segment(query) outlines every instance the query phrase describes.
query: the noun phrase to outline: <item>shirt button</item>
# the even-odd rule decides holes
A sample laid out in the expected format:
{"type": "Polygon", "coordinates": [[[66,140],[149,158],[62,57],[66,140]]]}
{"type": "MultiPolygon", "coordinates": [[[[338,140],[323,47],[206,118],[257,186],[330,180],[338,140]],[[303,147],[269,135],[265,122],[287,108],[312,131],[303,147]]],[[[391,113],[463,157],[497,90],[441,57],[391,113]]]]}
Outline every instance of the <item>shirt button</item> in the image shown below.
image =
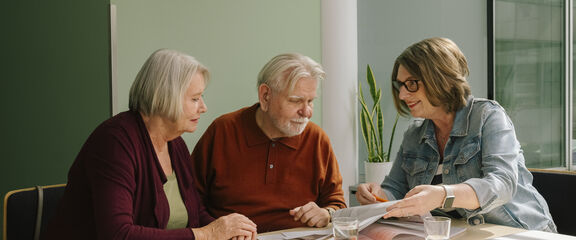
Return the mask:
{"type": "Polygon", "coordinates": [[[274,147],[275,147],[275,143],[272,143],[271,146],[274,147]]]}
{"type": "Polygon", "coordinates": [[[274,165],[272,164],[269,165],[270,169],[273,169],[274,165]]]}
{"type": "Polygon", "coordinates": [[[443,173],[446,174],[450,173],[449,172],[449,169],[444,169],[443,173]]]}

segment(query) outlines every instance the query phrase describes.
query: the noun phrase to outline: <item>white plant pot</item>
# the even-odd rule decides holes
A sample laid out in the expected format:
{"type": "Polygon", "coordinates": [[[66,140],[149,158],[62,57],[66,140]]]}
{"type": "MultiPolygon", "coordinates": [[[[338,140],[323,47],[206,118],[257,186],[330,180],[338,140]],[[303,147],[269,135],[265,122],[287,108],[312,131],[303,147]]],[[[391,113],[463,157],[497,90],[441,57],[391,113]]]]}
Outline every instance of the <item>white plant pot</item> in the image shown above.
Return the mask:
{"type": "Polygon", "coordinates": [[[391,168],[393,163],[391,162],[364,162],[365,172],[365,182],[368,183],[372,182],[373,183],[381,184],[386,176],[389,174],[391,168]]]}

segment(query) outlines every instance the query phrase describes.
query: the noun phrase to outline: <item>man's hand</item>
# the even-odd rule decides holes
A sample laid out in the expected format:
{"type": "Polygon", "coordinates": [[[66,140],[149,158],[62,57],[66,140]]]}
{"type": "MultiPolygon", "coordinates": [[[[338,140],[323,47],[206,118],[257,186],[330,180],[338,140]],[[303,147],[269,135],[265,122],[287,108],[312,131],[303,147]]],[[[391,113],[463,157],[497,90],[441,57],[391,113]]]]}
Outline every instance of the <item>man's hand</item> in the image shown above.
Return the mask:
{"type": "Polygon", "coordinates": [[[290,215],[293,216],[295,221],[299,221],[311,227],[325,227],[330,221],[330,215],[327,209],[321,208],[314,202],[310,202],[302,206],[297,207],[289,211],[290,215]]]}

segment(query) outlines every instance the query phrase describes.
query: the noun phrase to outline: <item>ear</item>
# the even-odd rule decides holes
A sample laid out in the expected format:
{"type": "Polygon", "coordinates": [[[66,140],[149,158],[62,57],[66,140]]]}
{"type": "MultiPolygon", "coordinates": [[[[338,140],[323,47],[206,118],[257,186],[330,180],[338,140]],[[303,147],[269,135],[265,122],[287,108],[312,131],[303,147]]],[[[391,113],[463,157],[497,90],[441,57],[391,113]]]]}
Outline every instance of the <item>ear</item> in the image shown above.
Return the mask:
{"type": "Polygon", "coordinates": [[[267,112],[270,101],[271,95],[271,88],[266,84],[261,84],[258,88],[258,95],[259,99],[260,107],[262,110],[262,111],[267,112]]]}

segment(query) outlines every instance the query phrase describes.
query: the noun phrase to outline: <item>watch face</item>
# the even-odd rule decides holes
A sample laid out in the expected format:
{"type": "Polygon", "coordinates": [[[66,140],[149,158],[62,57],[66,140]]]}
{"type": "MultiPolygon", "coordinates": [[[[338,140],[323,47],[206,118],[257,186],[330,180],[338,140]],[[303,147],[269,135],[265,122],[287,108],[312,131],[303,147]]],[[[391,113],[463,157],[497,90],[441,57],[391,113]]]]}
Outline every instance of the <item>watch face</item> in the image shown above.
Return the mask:
{"type": "Polygon", "coordinates": [[[453,204],[454,200],[454,197],[447,197],[445,200],[443,208],[445,209],[447,208],[451,208],[453,204]]]}

